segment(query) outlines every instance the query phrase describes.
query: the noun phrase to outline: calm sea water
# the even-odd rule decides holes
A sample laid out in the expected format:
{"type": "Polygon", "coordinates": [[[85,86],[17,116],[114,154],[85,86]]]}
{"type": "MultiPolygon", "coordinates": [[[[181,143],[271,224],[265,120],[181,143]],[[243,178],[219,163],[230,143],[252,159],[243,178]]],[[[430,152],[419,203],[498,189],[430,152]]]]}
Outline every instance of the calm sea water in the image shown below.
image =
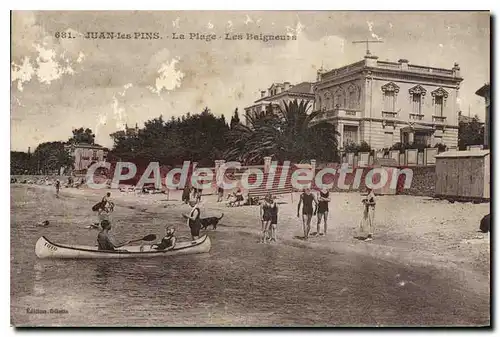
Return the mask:
{"type": "MultiPolygon", "coordinates": [[[[128,326],[249,326],[416,325],[472,325],[489,323],[489,297],[473,294],[462,287],[460,280],[449,280],[434,270],[399,265],[352,254],[336,254],[320,250],[290,246],[285,244],[269,245],[256,244],[257,237],[233,227],[222,226],[209,233],[212,240],[212,251],[208,254],[144,260],[38,260],[34,253],[35,241],[44,234],[56,243],[94,244],[97,232],[83,228],[93,220],[91,211],[92,201],[66,196],[56,199],[53,192],[24,186],[12,186],[11,193],[11,320],[14,325],[128,326]],[[61,314],[35,314],[27,310],[66,310],[61,314]],[[35,222],[47,219],[52,223],[48,228],[35,227],[35,222]]],[[[124,239],[132,239],[150,233],[161,235],[166,219],[179,218],[180,210],[168,209],[161,213],[146,213],[131,209],[119,208],[116,215],[117,227],[113,229],[124,239]]]]}

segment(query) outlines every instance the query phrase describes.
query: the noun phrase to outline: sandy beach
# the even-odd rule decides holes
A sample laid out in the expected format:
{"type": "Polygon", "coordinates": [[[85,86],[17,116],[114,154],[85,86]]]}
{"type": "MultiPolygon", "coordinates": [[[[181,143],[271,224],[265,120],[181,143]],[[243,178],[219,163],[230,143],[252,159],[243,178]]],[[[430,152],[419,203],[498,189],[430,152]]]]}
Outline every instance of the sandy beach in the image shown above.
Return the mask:
{"type": "MultiPolygon", "coordinates": [[[[377,196],[375,239],[370,244],[353,238],[358,232],[362,209],[361,201],[362,195],[358,193],[331,193],[328,236],[313,238],[306,242],[298,239],[302,234],[301,219],[296,217],[299,193],[276,196],[279,206],[278,234],[280,241],[306,247],[356,252],[386,259],[396,259],[409,263],[438,265],[447,268],[476,273],[489,278],[490,266],[489,234],[478,232],[479,222],[484,215],[489,213],[490,204],[456,203],[424,197],[403,195],[393,196],[377,196]]],[[[117,206],[134,209],[140,212],[164,213],[168,209],[170,214],[173,209],[178,210],[179,218],[173,220],[180,230],[187,230],[181,215],[191,208],[181,202],[181,191],[172,191],[168,194],[141,194],[106,189],[100,190],[63,188],[60,195],[81,198],[91,206],[92,202],[97,201],[109,190],[112,194],[112,198],[117,206]]],[[[225,215],[220,225],[258,235],[261,229],[258,220],[259,206],[228,207],[226,201],[217,204],[215,195],[203,195],[202,217],[225,215]]],[[[313,217],[311,232],[316,232],[316,217],[313,217]]],[[[51,186],[29,185],[44,189],[55,189],[51,186]]]]}

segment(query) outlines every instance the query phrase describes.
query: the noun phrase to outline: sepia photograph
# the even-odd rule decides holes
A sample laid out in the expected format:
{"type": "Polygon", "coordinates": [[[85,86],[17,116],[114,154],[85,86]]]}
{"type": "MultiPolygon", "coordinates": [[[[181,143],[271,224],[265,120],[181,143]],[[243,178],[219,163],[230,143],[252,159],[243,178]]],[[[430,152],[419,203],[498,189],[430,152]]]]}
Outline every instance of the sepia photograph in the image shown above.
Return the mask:
{"type": "Polygon", "coordinates": [[[492,14],[488,11],[86,11],[16,11],[10,11],[10,324],[14,327],[394,327],[492,327],[490,230],[491,168],[490,67],[492,14]]]}

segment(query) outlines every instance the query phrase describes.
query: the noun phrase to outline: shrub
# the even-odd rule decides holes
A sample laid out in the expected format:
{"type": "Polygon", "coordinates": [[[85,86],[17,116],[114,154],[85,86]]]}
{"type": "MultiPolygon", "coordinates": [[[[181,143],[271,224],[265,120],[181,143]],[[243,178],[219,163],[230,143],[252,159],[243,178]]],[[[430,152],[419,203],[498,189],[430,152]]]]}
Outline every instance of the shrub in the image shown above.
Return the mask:
{"type": "Polygon", "coordinates": [[[358,154],[360,152],[372,152],[372,150],[370,146],[367,142],[363,141],[359,144],[357,144],[353,142],[348,142],[348,143],[344,145],[344,151],[350,153],[358,154]]]}
{"type": "Polygon", "coordinates": [[[399,150],[401,154],[402,153],[405,153],[406,148],[406,144],[399,142],[394,144],[390,147],[390,150],[399,150]]]}
{"type": "Polygon", "coordinates": [[[438,143],[433,147],[438,149],[438,153],[445,152],[447,150],[447,146],[446,145],[441,143],[438,143]]]}
{"type": "Polygon", "coordinates": [[[408,144],[407,144],[399,142],[391,146],[390,150],[399,150],[401,154],[402,153],[405,153],[405,150],[410,149],[417,149],[419,153],[420,152],[423,152],[425,148],[430,147],[426,145],[418,143],[408,144]]]}

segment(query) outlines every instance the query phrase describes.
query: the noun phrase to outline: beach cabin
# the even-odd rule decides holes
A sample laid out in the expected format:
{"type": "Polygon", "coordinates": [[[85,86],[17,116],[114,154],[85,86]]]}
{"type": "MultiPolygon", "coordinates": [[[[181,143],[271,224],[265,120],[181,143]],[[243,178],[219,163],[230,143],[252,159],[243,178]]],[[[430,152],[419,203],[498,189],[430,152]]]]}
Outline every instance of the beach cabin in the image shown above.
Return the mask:
{"type": "Polygon", "coordinates": [[[456,200],[490,200],[490,154],[489,150],[474,150],[472,151],[447,151],[436,156],[436,176],[435,197],[456,200]]]}

